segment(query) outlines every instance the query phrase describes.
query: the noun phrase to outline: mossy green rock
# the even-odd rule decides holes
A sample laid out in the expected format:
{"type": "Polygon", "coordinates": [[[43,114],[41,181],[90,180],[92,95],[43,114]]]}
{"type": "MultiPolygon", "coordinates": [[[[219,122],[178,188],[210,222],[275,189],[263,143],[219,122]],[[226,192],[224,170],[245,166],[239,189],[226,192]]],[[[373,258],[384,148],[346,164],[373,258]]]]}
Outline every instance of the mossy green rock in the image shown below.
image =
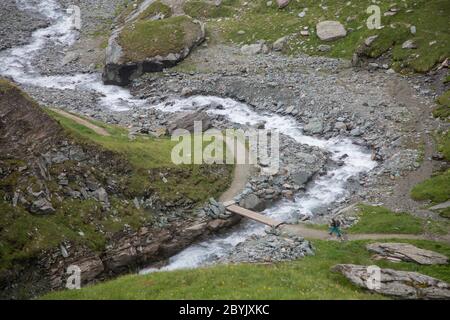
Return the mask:
{"type": "Polygon", "coordinates": [[[172,67],[185,58],[191,51],[195,47],[203,41],[205,37],[204,25],[190,17],[185,15],[172,16],[171,11],[167,12],[170,8],[156,9],[149,7],[137,16],[134,11],[129,15],[137,18],[125,19],[125,23],[117,28],[112,34],[107,48],[105,68],[103,75],[103,79],[106,84],[127,85],[132,80],[145,73],[161,71],[166,68],[172,67]]]}

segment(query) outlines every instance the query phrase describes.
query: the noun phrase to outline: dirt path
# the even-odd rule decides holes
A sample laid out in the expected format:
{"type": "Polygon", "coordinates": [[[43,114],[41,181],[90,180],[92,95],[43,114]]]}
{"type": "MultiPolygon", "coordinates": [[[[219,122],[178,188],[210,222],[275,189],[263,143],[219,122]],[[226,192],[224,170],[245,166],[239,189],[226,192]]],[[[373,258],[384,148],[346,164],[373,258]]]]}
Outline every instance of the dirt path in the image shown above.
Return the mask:
{"type": "Polygon", "coordinates": [[[410,172],[406,175],[396,179],[392,195],[387,196],[384,200],[385,205],[391,209],[400,209],[401,211],[410,212],[420,216],[426,216],[424,217],[434,216],[434,214],[428,210],[422,209],[422,204],[413,200],[410,195],[411,189],[417,184],[431,177],[433,170],[433,160],[431,160],[435,148],[433,138],[426,132],[427,124],[427,120],[429,117],[429,108],[416,98],[414,90],[402,81],[393,81],[390,87],[392,95],[399,101],[403,102],[414,115],[414,121],[411,125],[411,130],[417,133],[420,133],[423,145],[423,161],[418,169],[410,172]]]}
{"type": "Polygon", "coordinates": [[[110,136],[110,135],[105,129],[94,124],[88,121],[73,114],[64,111],[59,109],[56,109],[52,108],[51,110],[66,118],[70,119],[81,125],[82,125],[92,130],[96,133],[102,136],[110,136]]]}
{"type": "MultiPolygon", "coordinates": [[[[434,236],[424,235],[402,234],[348,234],[348,240],[375,240],[398,239],[423,240],[428,240],[439,241],[443,242],[450,243],[450,236],[434,236]]],[[[282,233],[285,233],[291,235],[295,235],[303,237],[307,239],[326,240],[339,240],[334,237],[330,236],[327,231],[309,228],[303,224],[299,224],[295,225],[283,225],[279,227],[282,233]]]]}
{"type": "MultiPolygon", "coordinates": [[[[232,200],[236,196],[244,189],[253,170],[254,170],[254,166],[249,164],[237,164],[235,168],[232,182],[230,186],[220,197],[219,201],[223,202],[232,200]]],[[[74,121],[79,124],[84,126],[92,130],[96,133],[102,136],[111,136],[105,129],[94,124],[82,118],[70,113],[64,111],[59,109],[52,108],[51,110],[65,117],[74,121]]],[[[227,149],[234,145],[232,141],[226,141],[227,149]]],[[[249,159],[249,154],[248,149],[242,145],[240,146],[246,150],[246,158],[249,159]]]]}
{"type": "MultiPolygon", "coordinates": [[[[236,164],[233,177],[233,180],[229,188],[223,193],[219,199],[219,201],[224,202],[228,201],[233,200],[233,198],[241,193],[245,187],[254,169],[254,166],[249,164],[236,164]]],[[[245,149],[246,155],[246,159],[250,159],[250,155],[248,149],[237,140],[236,140],[238,144],[240,144],[238,149],[245,149]]],[[[234,149],[234,141],[226,140],[226,144],[229,151],[232,146],[234,149]]]]}

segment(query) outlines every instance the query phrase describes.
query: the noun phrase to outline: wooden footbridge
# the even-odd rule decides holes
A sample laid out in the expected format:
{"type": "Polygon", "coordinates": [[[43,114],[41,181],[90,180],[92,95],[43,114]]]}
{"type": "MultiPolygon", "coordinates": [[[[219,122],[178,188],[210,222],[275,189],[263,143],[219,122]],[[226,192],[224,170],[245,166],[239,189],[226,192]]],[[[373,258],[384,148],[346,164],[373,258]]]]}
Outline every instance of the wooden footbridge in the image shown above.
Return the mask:
{"type": "Polygon", "coordinates": [[[256,212],[243,208],[239,206],[233,201],[229,201],[223,203],[226,209],[227,210],[231,212],[250,219],[264,224],[274,228],[276,228],[282,224],[284,222],[280,222],[256,212]]]}

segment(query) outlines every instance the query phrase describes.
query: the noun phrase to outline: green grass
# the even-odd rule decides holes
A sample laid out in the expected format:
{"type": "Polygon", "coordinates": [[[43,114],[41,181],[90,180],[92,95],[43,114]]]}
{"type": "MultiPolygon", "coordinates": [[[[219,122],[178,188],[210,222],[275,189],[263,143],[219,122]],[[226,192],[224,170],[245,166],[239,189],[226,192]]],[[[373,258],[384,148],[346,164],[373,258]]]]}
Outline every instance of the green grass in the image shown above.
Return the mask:
{"type": "Polygon", "coordinates": [[[445,208],[447,209],[440,210],[439,213],[441,217],[448,219],[450,219],[450,208],[445,208]]]}
{"type": "Polygon", "coordinates": [[[434,203],[439,203],[444,202],[450,199],[450,169],[443,173],[435,176],[422,182],[417,185],[412,189],[411,194],[412,198],[416,200],[430,200],[434,203]]]}
{"type": "Polygon", "coordinates": [[[361,205],[359,207],[359,222],[347,230],[350,233],[365,233],[369,234],[373,233],[388,234],[386,233],[399,234],[422,234],[447,235],[450,231],[450,223],[446,221],[429,220],[414,216],[408,213],[396,213],[384,207],[379,206],[361,205]]]}
{"type": "MultiPolygon", "coordinates": [[[[309,256],[296,261],[266,265],[245,264],[235,265],[224,265],[199,269],[156,273],[144,276],[138,275],[129,275],[110,281],[78,290],[54,292],[43,297],[43,299],[385,299],[386,297],[360,289],[352,285],[344,276],[330,271],[331,266],[341,263],[350,263],[366,265],[376,264],[381,267],[419,272],[446,281],[450,281],[450,269],[446,266],[422,266],[411,263],[395,263],[384,261],[371,261],[371,254],[364,248],[368,241],[357,241],[344,243],[321,241],[317,240],[313,242],[316,252],[315,256],[309,256]]],[[[427,241],[407,241],[417,246],[450,256],[450,247],[445,244],[427,241]]]]}
{"type": "Polygon", "coordinates": [[[127,157],[132,164],[137,168],[147,169],[173,166],[171,159],[171,150],[177,143],[167,138],[156,139],[158,138],[138,136],[133,142],[128,138],[128,131],[124,128],[106,124],[90,119],[87,120],[100,127],[105,129],[111,136],[101,136],[90,129],[53,111],[48,110],[49,114],[61,124],[69,133],[73,133],[87,141],[91,141],[99,144],[109,150],[117,152],[127,157]]]}
{"type": "Polygon", "coordinates": [[[360,205],[358,214],[359,218],[359,222],[347,230],[350,233],[386,233],[409,234],[419,234],[423,233],[423,220],[407,213],[395,213],[384,207],[365,205],[360,205]]]}
{"type": "Polygon", "coordinates": [[[446,161],[450,161],[450,130],[446,130],[448,131],[442,131],[435,135],[437,146],[438,151],[442,153],[446,161]]]}
{"type": "Polygon", "coordinates": [[[235,0],[222,1],[222,4],[219,6],[217,6],[213,3],[209,3],[204,1],[190,0],[184,4],[183,9],[186,14],[192,17],[197,19],[206,18],[214,18],[229,17],[233,15],[238,11],[230,5],[236,5],[239,2],[235,0]]]}
{"type": "MultiPolygon", "coordinates": [[[[134,229],[146,224],[151,224],[155,219],[151,210],[136,209],[132,201],[133,197],[148,196],[156,193],[164,205],[168,202],[181,204],[200,205],[210,197],[218,197],[229,185],[232,179],[233,165],[174,165],[171,160],[171,151],[175,143],[169,139],[155,139],[139,136],[131,142],[125,129],[90,120],[93,123],[106,129],[112,136],[107,137],[101,136],[87,128],[50,110],[45,110],[60,123],[70,137],[85,147],[103,152],[110,150],[119,154],[130,163],[129,168],[123,172],[107,168],[98,169],[89,167],[80,167],[71,161],[53,165],[48,168],[50,175],[56,177],[63,171],[69,177],[88,172],[98,181],[106,182],[107,178],[111,176],[124,189],[121,196],[108,195],[111,207],[109,211],[105,211],[99,203],[93,200],[79,200],[66,198],[62,202],[54,193],[60,193],[58,182],[54,179],[45,184],[53,196],[50,200],[56,212],[50,215],[40,216],[31,214],[21,206],[13,207],[10,201],[3,201],[7,194],[12,194],[16,190],[25,191],[29,185],[36,192],[42,189],[42,185],[38,185],[35,177],[22,176],[18,172],[18,168],[25,165],[23,161],[12,159],[0,159],[0,163],[3,171],[0,181],[0,262],[0,271],[9,268],[17,261],[32,257],[43,250],[55,247],[65,240],[84,245],[96,251],[101,251],[110,236],[127,225],[134,229]],[[166,183],[162,179],[161,174],[165,175],[166,183]]],[[[80,191],[80,186],[69,180],[69,185],[73,190],[80,191]]],[[[12,88],[0,81],[1,92],[12,88]]],[[[24,191],[24,198],[29,196],[24,191]]]]}
{"type": "MultiPolygon", "coordinates": [[[[349,6],[347,0],[341,0],[322,2],[328,8],[325,10],[320,7],[321,2],[313,0],[293,1],[284,9],[278,9],[274,0],[272,7],[268,7],[265,0],[249,1],[247,6],[243,6],[243,1],[238,1],[232,5],[239,13],[236,18],[218,20],[209,22],[208,27],[213,30],[210,34],[217,35],[219,40],[238,44],[251,43],[261,39],[271,42],[290,34],[292,38],[284,52],[288,54],[306,53],[312,55],[322,55],[349,59],[355,51],[366,38],[373,35],[379,35],[366,54],[371,57],[377,57],[391,49],[393,66],[396,70],[406,72],[425,72],[450,55],[450,22],[448,18],[450,14],[450,3],[446,0],[407,0],[396,4],[400,10],[395,16],[389,17],[382,16],[383,30],[369,30],[365,24],[369,16],[366,12],[367,7],[373,3],[369,1],[353,1],[349,6]],[[327,44],[331,45],[331,50],[325,53],[318,50],[318,46],[323,43],[315,34],[315,27],[317,23],[325,20],[338,20],[345,26],[347,30],[351,30],[346,37],[327,44]],[[402,42],[413,39],[418,45],[418,49],[413,50],[401,49],[402,42]],[[296,35],[305,27],[310,31],[311,35],[307,37],[296,35]],[[305,17],[299,19],[298,15],[304,8],[308,8],[305,17]],[[418,31],[415,35],[410,33],[410,25],[415,25],[418,31]],[[433,41],[437,42],[430,45],[433,41]]],[[[382,15],[389,9],[391,3],[384,1],[378,4],[381,8],[382,15]]]]}
{"type": "Polygon", "coordinates": [[[443,83],[445,84],[450,83],[450,73],[448,73],[446,77],[443,79],[443,83]]]}
{"type": "Polygon", "coordinates": [[[160,1],[156,1],[153,3],[144,10],[138,17],[139,20],[143,20],[151,18],[158,14],[163,14],[165,19],[172,16],[172,11],[170,7],[168,5],[164,4],[160,1]]]}
{"type": "Polygon", "coordinates": [[[450,90],[448,90],[440,96],[437,100],[438,105],[433,111],[434,118],[435,117],[444,120],[450,121],[450,90]]]}
{"type": "Polygon", "coordinates": [[[48,112],[70,133],[89,142],[94,142],[109,150],[119,153],[129,160],[135,169],[135,173],[130,175],[128,189],[131,194],[139,194],[154,191],[158,193],[163,201],[177,201],[185,198],[199,204],[211,197],[217,197],[230,185],[234,168],[232,165],[175,165],[171,158],[172,149],[179,142],[173,141],[167,137],[158,139],[145,136],[137,136],[135,140],[130,140],[126,129],[120,127],[107,125],[103,123],[89,119],[93,123],[107,130],[111,136],[102,136],[97,134],[92,130],[54,112],[50,110],[48,112]],[[164,173],[167,183],[161,178],[160,173],[164,173]]]}
{"type": "Polygon", "coordinates": [[[139,20],[126,26],[119,36],[119,42],[124,50],[124,61],[142,61],[150,57],[154,57],[158,55],[165,56],[171,53],[178,53],[195,41],[200,31],[200,25],[196,23],[190,18],[186,16],[175,16],[164,19],[152,21],[153,20],[139,20]]]}
{"type": "MultiPolygon", "coordinates": [[[[414,186],[411,192],[411,197],[417,201],[429,200],[434,204],[442,203],[450,199],[450,169],[445,170],[447,171],[437,172],[430,178],[414,186]]],[[[438,151],[443,154],[445,161],[450,161],[450,131],[444,131],[442,132],[437,132],[434,136],[437,146],[438,151]]],[[[439,212],[442,217],[449,218],[450,216],[450,207],[439,212]]]]}
{"type": "Polygon", "coordinates": [[[126,204],[116,198],[110,197],[111,209],[117,214],[105,213],[100,204],[94,200],[66,200],[55,205],[56,212],[50,215],[40,216],[32,214],[20,207],[15,207],[5,202],[0,202],[0,258],[0,270],[11,268],[15,262],[32,257],[49,248],[54,248],[64,241],[70,241],[74,243],[84,245],[95,251],[99,252],[103,249],[108,237],[113,233],[122,230],[124,225],[128,224],[134,229],[146,223],[151,223],[153,217],[149,214],[137,209],[132,205],[126,204]]]}
{"type": "MultiPolygon", "coordinates": [[[[357,208],[357,215],[359,218],[358,222],[345,231],[351,234],[422,234],[429,233],[437,235],[447,235],[450,231],[450,222],[443,221],[428,220],[414,216],[408,213],[396,213],[382,206],[375,206],[360,204],[357,208]]],[[[328,230],[328,225],[306,224],[310,228],[321,230],[328,230]]]]}

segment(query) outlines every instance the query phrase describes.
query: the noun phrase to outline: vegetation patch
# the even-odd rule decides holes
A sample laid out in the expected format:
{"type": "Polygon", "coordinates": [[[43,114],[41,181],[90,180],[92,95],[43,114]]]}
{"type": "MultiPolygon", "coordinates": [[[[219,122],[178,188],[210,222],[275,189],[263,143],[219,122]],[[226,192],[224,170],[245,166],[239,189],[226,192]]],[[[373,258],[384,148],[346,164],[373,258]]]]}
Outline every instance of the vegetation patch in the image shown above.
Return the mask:
{"type": "Polygon", "coordinates": [[[232,7],[232,5],[236,5],[239,1],[235,0],[222,1],[221,5],[217,6],[212,2],[200,1],[194,0],[190,0],[185,3],[183,9],[186,14],[192,17],[197,19],[204,18],[211,18],[230,17],[236,13],[236,8],[232,7]]]}
{"type": "Polygon", "coordinates": [[[434,118],[435,117],[444,120],[450,121],[450,90],[447,90],[445,93],[440,96],[437,100],[438,105],[433,111],[434,118]]]}
{"type": "MultiPolygon", "coordinates": [[[[369,241],[355,241],[343,243],[317,240],[312,242],[315,248],[315,255],[291,262],[261,265],[256,264],[223,265],[206,268],[168,272],[160,272],[147,275],[129,275],[110,281],[78,290],[56,292],[46,295],[42,299],[388,299],[384,297],[355,287],[341,274],[330,272],[330,268],[336,264],[347,263],[370,265],[375,264],[384,268],[419,272],[449,282],[450,274],[447,265],[424,266],[405,262],[395,263],[381,260],[376,262],[371,259],[371,255],[365,248],[369,241]]],[[[422,248],[432,250],[450,257],[450,245],[427,241],[408,241],[394,240],[398,242],[407,242],[422,248]]]]}
{"type": "Polygon", "coordinates": [[[55,202],[55,214],[42,216],[33,215],[21,207],[13,207],[10,203],[0,202],[0,270],[9,268],[17,261],[35,256],[43,250],[56,247],[65,240],[84,245],[99,253],[104,247],[109,236],[123,229],[123,225],[128,225],[135,230],[140,226],[146,223],[151,223],[152,219],[151,215],[135,208],[134,206],[126,203],[117,198],[110,198],[111,206],[110,212],[106,213],[100,204],[94,200],[87,200],[67,199],[62,202],[55,202]]]}
{"type": "Polygon", "coordinates": [[[348,233],[364,233],[369,234],[373,233],[386,234],[423,234],[427,233],[438,234],[448,234],[450,231],[450,223],[432,220],[429,220],[414,216],[408,213],[396,213],[384,207],[379,206],[359,205],[359,222],[348,229],[348,233]]]}
{"type": "Polygon", "coordinates": [[[165,19],[172,16],[172,11],[170,7],[160,1],[155,1],[150,5],[139,15],[138,20],[141,20],[150,19],[158,15],[162,15],[165,19]]]}
{"type": "MultiPolygon", "coordinates": [[[[424,234],[428,233],[442,235],[447,235],[450,231],[450,223],[439,221],[429,220],[414,216],[408,213],[397,213],[381,206],[375,206],[360,204],[357,208],[358,222],[345,231],[351,234],[424,234]]],[[[328,230],[328,225],[312,224],[304,224],[309,228],[321,230],[328,230]]]]}
{"type": "Polygon", "coordinates": [[[211,197],[218,197],[231,183],[234,165],[175,165],[171,158],[172,149],[178,143],[168,138],[153,138],[149,136],[138,136],[133,140],[129,139],[127,130],[121,127],[108,125],[100,122],[87,119],[96,125],[102,127],[109,132],[111,136],[101,136],[90,129],[52,111],[47,111],[71,134],[87,143],[96,143],[109,150],[119,153],[129,160],[134,168],[134,173],[129,175],[128,188],[130,194],[142,195],[152,191],[157,193],[163,201],[179,201],[184,200],[193,203],[200,203],[211,197]]]}
{"type": "Polygon", "coordinates": [[[423,223],[422,219],[413,216],[407,213],[395,213],[385,207],[365,205],[360,205],[358,214],[359,218],[359,222],[347,230],[350,233],[387,233],[410,234],[419,234],[423,233],[423,223]]]}
{"type": "Polygon", "coordinates": [[[283,9],[278,8],[274,0],[269,7],[266,0],[255,1],[236,1],[228,6],[236,8],[237,14],[228,19],[217,19],[208,23],[210,34],[216,36],[218,40],[240,44],[246,44],[253,43],[258,40],[273,42],[284,36],[290,36],[290,40],[284,52],[288,54],[305,53],[311,55],[324,55],[333,57],[350,59],[355,51],[369,36],[378,35],[378,37],[371,45],[365,53],[370,57],[376,58],[387,52],[392,57],[392,68],[404,72],[426,72],[450,55],[450,22],[448,18],[450,14],[450,3],[446,0],[420,0],[416,1],[406,0],[396,4],[384,1],[376,4],[381,8],[381,23],[383,27],[377,30],[369,30],[366,23],[370,15],[365,11],[372,3],[368,1],[353,1],[341,0],[322,2],[312,0],[292,1],[283,9]],[[347,37],[331,42],[322,42],[315,33],[315,27],[317,23],[325,20],[336,20],[342,23],[348,31],[347,37]],[[412,40],[417,45],[417,49],[403,49],[402,44],[408,40],[412,40]],[[330,45],[330,50],[326,52],[318,50],[321,44],[330,45]],[[392,8],[399,10],[393,15],[383,15],[392,8]],[[304,36],[300,35],[301,30],[309,30],[310,36],[304,36]],[[410,32],[414,25],[415,33],[410,32]]]}
{"type": "Polygon", "coordinates": [[[119,42],[124,50],[124,58],[125,62],[130,61],[142,61],[146,59],[160,55],[165,56],[171,53],[179,53],[187,47],[191,47],[195,42],[201,33],[201,26],[190,18],[186,16],[175,16],[166,19],[158,20],[139,20],[126,26],[119,36],[119,42]]]}
{"type": "Polygon", "coordinates": [[[422,182],[417,185],[412,189],[411,194],[412,198],[416,200],[430,200],[434,203],[439,203],[444,202],[450,199],[450,169],[443,173],[435,176],[422,182]]]}

